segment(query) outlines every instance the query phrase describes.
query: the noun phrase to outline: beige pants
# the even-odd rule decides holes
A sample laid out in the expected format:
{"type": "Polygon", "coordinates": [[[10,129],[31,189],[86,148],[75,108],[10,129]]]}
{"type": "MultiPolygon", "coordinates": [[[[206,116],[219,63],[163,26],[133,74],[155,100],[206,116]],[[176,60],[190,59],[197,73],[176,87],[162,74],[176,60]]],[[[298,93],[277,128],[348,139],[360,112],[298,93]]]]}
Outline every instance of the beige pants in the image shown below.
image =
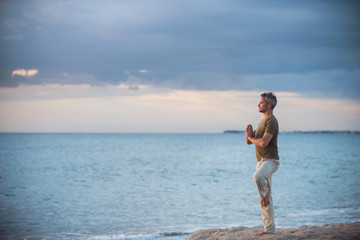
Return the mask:
{"type": "MultiPolygon", "coordinates": [[[[263,158],[257,163],[257,167],[256,171],[254,175],[254,180],[257,185],[259,194],[259,199],[260,197],[264,198],[268,193],[268,192],[271,188],[271,183],[272,175],[278,168],[280,164],[279,160],[273,159],[267,159],[263,158]],[[270,189],[269,188],[270,185],[270,189]]],[[[269,199],[269,203],[267,206],[263,207],[260,206],[264,227],[264,231],[272,233],[275,233],[275,224],[273,206],[273,202],[271,194],[271,190],[270,192],[269,199]]]]}

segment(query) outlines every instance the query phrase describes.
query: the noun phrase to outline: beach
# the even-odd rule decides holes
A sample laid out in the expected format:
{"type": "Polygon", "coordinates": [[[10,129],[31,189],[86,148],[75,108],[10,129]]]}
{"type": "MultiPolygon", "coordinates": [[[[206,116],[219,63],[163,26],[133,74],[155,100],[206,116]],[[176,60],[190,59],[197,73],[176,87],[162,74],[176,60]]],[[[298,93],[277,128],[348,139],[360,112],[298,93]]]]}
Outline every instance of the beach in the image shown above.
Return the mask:
{"type": "Polygon", "coordinates": [[[351,240],[360,239],[360,222],[355,222],[351,223],[335,223],[320,225],[315,225],[309,226],[305,225],[298,228],[281,229],[276,229],[276,234],[272,235],[266,235],[259,237],[255,236],[256,232],[261,232],[263,228],[261,227],[255,227],[251,228],[243,227],[236,227],[225,229],[213,229],[201,230],[196,232],[189,236],[186,240],[222,240],[235,239],[239,240],[262,239],[284,240],[313,239],[338,239],[345,240],[343,239],[351,240]]]}

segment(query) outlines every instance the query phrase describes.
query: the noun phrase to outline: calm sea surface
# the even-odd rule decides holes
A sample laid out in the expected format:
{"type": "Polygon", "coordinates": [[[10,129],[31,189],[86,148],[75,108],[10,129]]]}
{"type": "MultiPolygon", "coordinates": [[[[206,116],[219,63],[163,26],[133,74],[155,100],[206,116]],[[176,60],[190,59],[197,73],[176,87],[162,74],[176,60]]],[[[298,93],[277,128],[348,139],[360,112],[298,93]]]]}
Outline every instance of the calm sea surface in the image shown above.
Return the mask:
{"type": "MultiPolygon", "coordinates": [[[[29,238],[48,239],[184,239],[193,231],[204,228],[222,228],[236,226],[254,227],[262,225],[258,201],[257,189],[252,177],[256,167],[254,147],[245,144],[243,134],[0,134],[0,237],[7,239],[29,238]]],[[[360,221],[360,134],[323,134],[281,133],[279,137],[280,168],[273,176],[273,195],[277,227],[294,227],[313,224],[360,221]]]]}

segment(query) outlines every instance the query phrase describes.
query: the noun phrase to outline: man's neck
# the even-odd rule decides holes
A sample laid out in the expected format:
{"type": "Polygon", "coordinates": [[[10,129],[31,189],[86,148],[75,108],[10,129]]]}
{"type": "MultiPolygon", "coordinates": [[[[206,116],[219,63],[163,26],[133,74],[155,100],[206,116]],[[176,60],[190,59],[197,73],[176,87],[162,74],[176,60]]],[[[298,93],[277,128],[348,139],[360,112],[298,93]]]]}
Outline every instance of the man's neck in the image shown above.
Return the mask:
{"type": "Polygon", "coordinates": [[[268,118],[273,116],[273,111],[271,110],[263,113],[264,115],[264,119],[268,118]]]}

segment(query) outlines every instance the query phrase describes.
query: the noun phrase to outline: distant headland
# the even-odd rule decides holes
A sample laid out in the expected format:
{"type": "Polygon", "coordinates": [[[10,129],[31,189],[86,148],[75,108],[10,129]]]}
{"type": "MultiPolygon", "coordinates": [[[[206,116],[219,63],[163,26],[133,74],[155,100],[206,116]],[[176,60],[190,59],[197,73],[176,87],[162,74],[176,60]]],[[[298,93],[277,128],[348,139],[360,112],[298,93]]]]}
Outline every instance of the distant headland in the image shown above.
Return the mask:
{"type": "MultiPolygon", "coordinates": [[[[285,131],[280,133],[291,133],[308,134],[360,134],[360,131],[352,131],[348,130],[342,131],[322,130],[318,130],[320,131],[285,131]]],[[[222,133],[227,134],[234,134],[245,133],[245,131],[241,130],[226,130],[222,133]]]]}
{"type": "Polygon", "coordinates": [[[234,130],[226,130],[222,133],[228,134],[229,133],[235,133],[235,134],[239,133],[243,133],[246,131],[234,130]]]}

